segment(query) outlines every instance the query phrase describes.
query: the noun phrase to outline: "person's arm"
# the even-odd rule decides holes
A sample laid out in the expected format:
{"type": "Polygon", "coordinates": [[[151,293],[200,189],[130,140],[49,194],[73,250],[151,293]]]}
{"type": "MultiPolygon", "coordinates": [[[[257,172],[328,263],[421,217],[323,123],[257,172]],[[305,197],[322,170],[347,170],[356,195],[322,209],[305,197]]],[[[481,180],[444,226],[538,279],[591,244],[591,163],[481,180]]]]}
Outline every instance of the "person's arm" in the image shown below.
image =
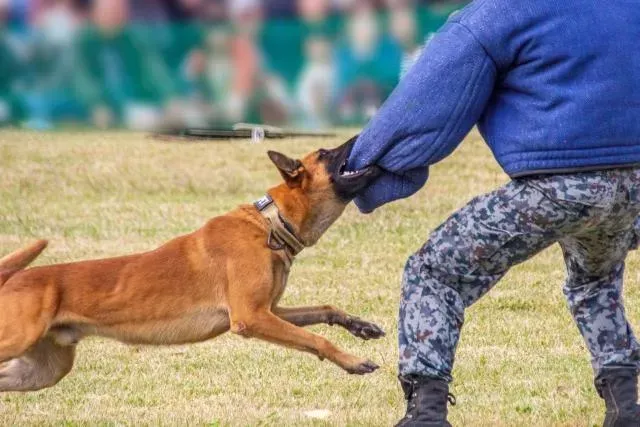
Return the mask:
{"type": "Polygon", "coordinates": [[[428,176],[428,166],[442,160],[453,151],[480,118],[493,91],[497,73],[495,63],[470,31],[460,23],[452,22],[446,25],[425,48],[421,56],[358,138],[350,157],[348,167],[352,171],[377,163],[385,172],[380,178],[358,196],[355,201],[361,212],[369,212],[386,203],[412,195],[424,185],[428,176]]]}

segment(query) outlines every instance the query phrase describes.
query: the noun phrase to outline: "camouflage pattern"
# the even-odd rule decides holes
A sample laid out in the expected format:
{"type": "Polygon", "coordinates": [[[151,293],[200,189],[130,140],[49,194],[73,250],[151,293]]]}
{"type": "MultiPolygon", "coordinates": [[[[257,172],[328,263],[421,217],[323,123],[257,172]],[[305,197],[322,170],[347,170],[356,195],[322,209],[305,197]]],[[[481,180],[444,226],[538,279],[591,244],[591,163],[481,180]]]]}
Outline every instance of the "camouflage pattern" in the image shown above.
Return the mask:
{"type": "Polygon", "coordinates": [[[464,311],[492,288],[511,267],[528,259],[542,250],[557,242],[562,246],[568,275],[564,290],[572,314],[592,356],[592,364],[597,376],[603,367],[640,366],[640,348],[626,319],[622,301],[624,262],[628,251],[637,246],[636,227],[634,223],[640,212],[640,169],[617,169],[568,175],[537,176],[514,180],[498,190],[474,199],[435,230],[426,244],[408,260],[404,272],[399,324],[399,366],[401,375],[418,374],[450,381],[455,352],[464,318],[464,311]]]}

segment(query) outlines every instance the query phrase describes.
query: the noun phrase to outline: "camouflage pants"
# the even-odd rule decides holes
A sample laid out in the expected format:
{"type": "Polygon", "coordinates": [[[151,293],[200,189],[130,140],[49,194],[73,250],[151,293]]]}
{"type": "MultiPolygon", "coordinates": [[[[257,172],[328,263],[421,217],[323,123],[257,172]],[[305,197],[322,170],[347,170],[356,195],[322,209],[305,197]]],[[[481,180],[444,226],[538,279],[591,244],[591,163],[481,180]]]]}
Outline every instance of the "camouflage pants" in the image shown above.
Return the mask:
{"type": "Polygon", "coordinates": [[[562,247],[567,270],[567,278],[564,291],[571,312],[592,356],[592,363],[596,376],[603,367],[640,367],[640,347],[626,319],[622,301],[624,263],[629,250],[636,247],[635,221],[640,212],[640,169],[617,169],[605,171],[517,179],[494,192],[475,198],[434,231],[429,240],[419,251],[410,257],[405,267],[399,321],[399,367],[401,375],[418,374],[450,381],[455,352],[464,318],[465,309],[487,293],[511,267],[528,259],[557,241],[562,247]]]}

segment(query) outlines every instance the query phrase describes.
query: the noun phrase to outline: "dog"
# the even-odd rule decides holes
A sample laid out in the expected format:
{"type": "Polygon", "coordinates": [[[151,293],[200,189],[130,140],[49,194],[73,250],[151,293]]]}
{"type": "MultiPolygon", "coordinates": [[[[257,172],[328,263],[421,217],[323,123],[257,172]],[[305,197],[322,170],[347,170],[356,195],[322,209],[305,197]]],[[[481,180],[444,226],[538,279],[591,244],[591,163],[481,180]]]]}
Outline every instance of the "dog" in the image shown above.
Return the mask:
{"type": "Polygon", "coordinates": [[[327,359],[351,374],[368,374],[379,368],[375,363],[342,351],[326,339],[302,328],[314,324],[339,325],[363,340],[384,337],[382,328],[328,305],[293,308],[280,307],[278,303],[285,290],[290,266],[296,254],[305,247],[313,245],[338,217],[353,198],[379,175],[379,167],[373,166],[356,172],[344,172],[344,166],[353,144],[353,139],[337,148],[312,152],[298,161],[272,150],[267,153],[285,181],[267,191],[267,195],[252,205],[243,205],[226,214],[212,219],[195,232],[174,239],[152,251],[113,258],[26,268],[47,246],[47,241],[41,240],[0,260],[0,392],[37,390],[55,385],[72,370],[77,342],[88,336],[102,336],[130,344],[167,345],[193,343],[211,339],[229,331],[245,337],[253,337],[314,354],[322,360],[327,359]]]}

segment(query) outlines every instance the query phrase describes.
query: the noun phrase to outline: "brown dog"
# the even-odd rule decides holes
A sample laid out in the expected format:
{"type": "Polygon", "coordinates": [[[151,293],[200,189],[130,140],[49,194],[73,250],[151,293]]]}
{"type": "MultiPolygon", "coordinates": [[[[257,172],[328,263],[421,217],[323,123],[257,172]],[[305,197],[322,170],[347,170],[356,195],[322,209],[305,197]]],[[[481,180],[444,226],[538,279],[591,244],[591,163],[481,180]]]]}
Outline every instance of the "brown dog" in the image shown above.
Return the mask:
{"type": "Polygon", "coordinates": [[[23,269],[47,246],[44,240],[0,260],[0,363],[0,392],[36,390],[54,385],[72,369],[77,341],[93,334],[113,338],[126,343],[164,345],[198,342],[213,338],[229,330],[247,337],[254,337],[315,354],[321,359],[327,358],[350,373],[361,374],[373,372],[379,367],[370,361],[343,352],[323,337],[304,330],[303,326],[322,323],[339,325],[362,339],[379,338],[385,334],[380,328],[330,306],[284,308],[277,305],[285,289],[290,264],[295,254],[305,246],[313,245],[342,212],[354,195],[378,175],[376,167],[345,175],[341,171],[351,148],[351,142],[332,150],[318,150],[297,161],[275,152],[268,152],[286,182],[269,190],[267,196],[254,204],[242,206],[225,215],[211,219],[199,230],[172,240],[154,251],[114,258],[23,269]]]}

